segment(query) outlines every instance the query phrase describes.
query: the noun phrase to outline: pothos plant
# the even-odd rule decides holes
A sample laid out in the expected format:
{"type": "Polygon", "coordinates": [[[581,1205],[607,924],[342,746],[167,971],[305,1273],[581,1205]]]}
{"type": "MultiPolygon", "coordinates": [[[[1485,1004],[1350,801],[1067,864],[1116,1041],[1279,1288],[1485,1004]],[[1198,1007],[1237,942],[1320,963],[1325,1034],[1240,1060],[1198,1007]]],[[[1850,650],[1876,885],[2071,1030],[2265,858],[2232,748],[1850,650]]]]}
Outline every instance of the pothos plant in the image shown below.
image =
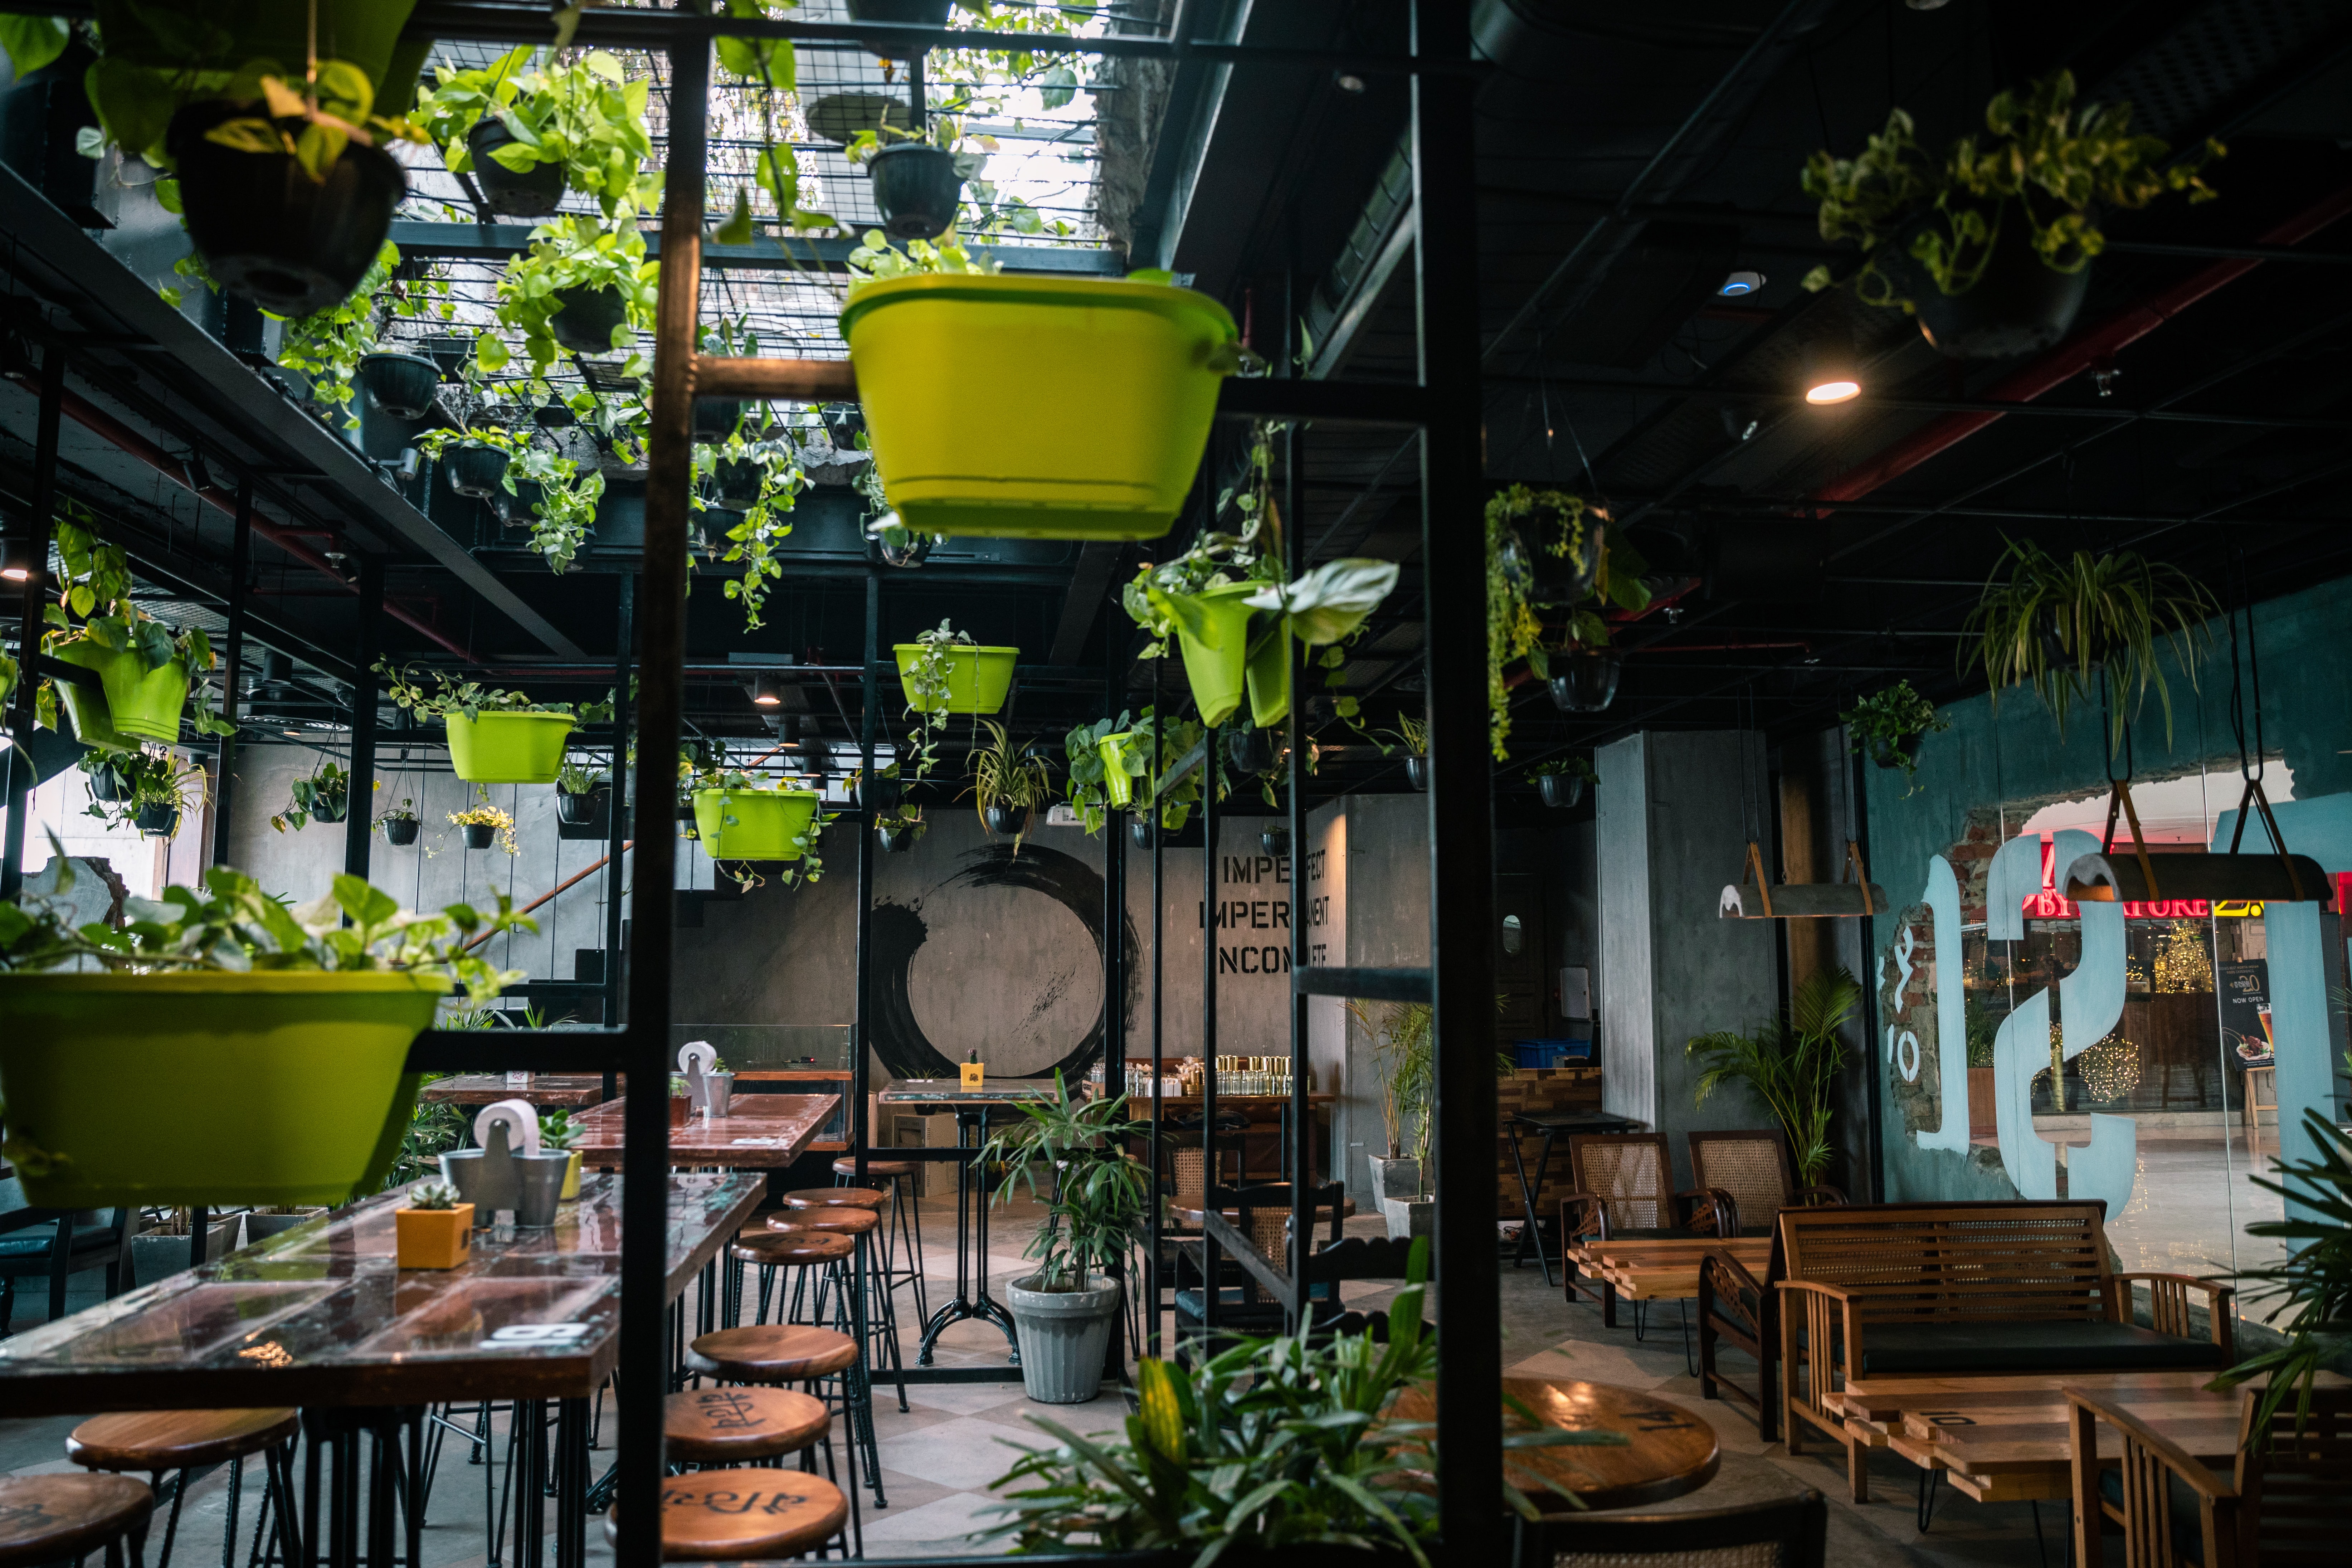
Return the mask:
{"type": "MultiPolygon", "coordinates": [[[[49,653],[85,641],[111,652],[133,654],[143,676],[179,662],[188,673],[194,721],[202,732],[217,735],[234,734],[236,727],[221,719],[212,706],[207,687],[195,679],[216,663],[208,637],[200,626],[176,631],[144,614],[131,599],[132,577],[126,551],[96,536],[86,510],[69,500],[55,526],[55,542],[61,567],[59,598],[43,606],[43,650],[49,653]]],[[[36,697],[37,721],[52,731],[59,727],[59,700],[54,683],[44,679],[36,697]]]]}
{"type": "Polygon", "coordinates": [[[652,207],[658,195],[660,175],[645,170],[654,153],[645,117],[651,79],[628,79],[618,58],[599,48],[570,54],[522,46],[480,69],[458,69],[446,64],[436,67],[436,86],[420,99],[416,114],[454,174],[474,168],[467,133],[485,117],[496,119],[514,140],[488,154],[506,169],[520,174],[544,163],[562,166],[569,188],[594,197],[608,223],[652,207]]]}
{"type": "Polygon", "coordinates": [[[419,449],[436,461],[453,446],[479,445],[494,447],[509,454],[499,482],[508,494],[520,496],[519,480],[540,486],[540,499],[531,505],[531,545],[558,574],[567,570],[593,527],[598,503],[607,485],[602,470],[564,455],[533,435],[487,424],[462,429],[441,428],[427,432],[419,439],[419,449]]]}
{"type": "Polygon", "coordinates": [[[1596,604],[1636,613],[1647,607],[1651,596],[1642,578],[1647,564],[1628,542],[1600,529],[1593,598],[1570,610],[1559,642],[1551,643],[1534,603],[1535,577],[1525,552],[1529,548],[1562,559],[1584,560],[1589,519],[1605,522],[1607,511],[1568,492],[1514,485],[1489,499],[1485,512],[1487,589],[1487,665],[1491,747],[1496,760],[1507,760],[1511,694],[1505,677],[1509,666],[1523,658],[1538,679],[1548,679],[1552,652],[1605,648],[1611,635],[1596,604]]]}
{"type": "MultiPolygon", "coordinates": [[[[796,89],[796,56],[788,39],[731,37],[722,34],[714,40],[718,67],[723,74],[760,86],[761,136],[749,183],[736,186],[732,213],[713,233],[719,244],[749,245],[755,236],[751,195],[755,188],[772,207],[779,221],[795,230],[829,229],[838,226],[830,216],[800,205],[800,171],[795,153],[787,143],[786,128],[792,108],[779,100],[796,89]]],[[[772,13],[769,0],[726,0],[724,10],[730,16],[764,18],[772,13]]],[[[778,0],[774,11],[793,9],[798,0],[778,0]]]]}
{"type": "MultiPolygon", "coordinates": [[[[1158,805],[1165,831],[1180,831],[1202,795],[1204,769],[1194,769],[1160,793],[1160,779],[1171,764],[1199,744],[1206,731],[1194,721],[1172,717],[1161,719],[1157,752],[1152,741],[1153,708],[1148,705],[1130,717],[1127,712],[1071,729],[1065,740],[1067,772],[1065,795],[1089,834],[1099,831],[1105,819],[1107,765],[1097,745],[1108,735],[1131,731],[1133,738],[1125,752],[1132,781],[1129,809],[1140,818],[1158,805]]],[[[1215,761],[1219,799],[1231,793],[1222,756],[1215,761]]]]}
{"type": "MultiPolygon", "coordinates": [[[[646,259],[645,238],[632,217],[605,226],[588,216],[560,215],[534,227],[529,249],[512,258],[496,285],[497,318],[502,327],[520,335],[522,350],[536,374],[543,377],[562,352],[552,334],[551,319],[562,306],[558,292],[572,289],[604,289],[617,292],[625,307],[625,320],[612,330],[610,348],[625,355],[617,369],[620,374],[642,376],[649,373],[649,363],[636,347],[636,333],[653,330],[659,262],[646,259]]],[[[508,365],[512,354],[500,334],[485,331],[477,340],[476,361],[483,372],[495,374],[508,365]]]]}
{"type": "Polygon", "coordinates": [[[1912,783],[1906,795],[1916,792],[1917,762],[1911,751],[1922,735],[1950,730],[1952,720],[1941,713],[1910,685],[1906,679],[1859,700],[1839,717],[1847,728],[1853,754],[1867,754],[1883,766],[1899,767],[1912,783]]]}
{"type": "Polygon", "coordinates": [[[957,651],[976,649],[977,644],[970,634],[954,630],[950,620],[943,619],[939,627],[919,633],[916,639],[919,651],[909,666],[901,672],[909,704],[904,711],[911,722],[903,775],[910,781],[925,779],[938,763],[937,744],[945,734],[950,717],[947,709],[950,671],[957,651]]]}
{"type": "Polygon", "coordinates": [[[694,449],[698,474],[714,474],[720,461],[756,465],[760,484],[752,504],[743,510],[740,520],[724,531],[727,546],[719,559],[742,564],[742,575],[726,580],[724,595],[744,604],[746,630],[762,626],[761,612],[770,584],[780,580],[783,571],[777,549],[793,530],[790,516],[806,482],[796,450],[788,440],[749,439],[739,427],[721,443],[699,445],[694,449]]]}
{"type": "Polygon", "coordinates": [[[86,765],[92,758],[101,758],[116,781],[116,800],[102,801],[93,796],[87,814],[120,829],[133,826],[141,809],[163,805],[177,805],[184,799],[191,779],[201,788],[203,776],[200,771],[188,767],[170,752],[142,749],[139,751],[110,753],[93,752],[82,759],[86,765]]]}
{"type": "Polygon", "coordinates": [[[341,821],[349,808],[350,773],[332,759],[325,759],[310,775],[293,782],[289,788],[289,805],[269,820],[274,831],[283,833],[289,826],[299,832],[314,816],[323,821],[341,821]]]}
{"type": "Polygon", "coordinates": [[[476,681],[458,681],[441,670],[425,672],[433,684],[429,689],[404,668],[379,659],[373,668],[386,679],[386,693],[397,705],[424,720],[445,720],[454,713],[476,719],[484,711],[521,711],[572,714],[584,723],[611,718],[612,703],[536,703],[522,692],[484,687],[476,681]]]}
{"type": "Polygon", "coordinates": [[[847,257],[848,293],[853,295],[865,285],[892,278],[947,274],[995,275],[1002,268],[995,260],[974,258],[953,229],[936,241],[910,240],[903,249],[892,246],[882,230],[867,230],[847,257]]]}
{"type": "MultiPolygon", "coordinates": [[[[445,323],[455,319],[456,307],[449,298],[449,282],[435,266],[415,276],[402,276],[402,258],[397,247],[387,241],[352,294],[334,306],[289,321],[286,327],[276,363],[310,376],[310,400],[331,411],[341,410],[347,426],[357,426],[359,415],[353,405],[359,360],[382,349],[381,327],[391,320],[431,317],[445,323]]],[[[168,303],[179,305],[178,289],[162,291],[168,303]]]]}
{"type": "MultiPolygon", "coordinates": [[[[2122,102],[2073,108],[2076,87],[2071,72],[2063,70],[2024,89],[2000,92],[1986,108],[1987,138],[1962,136],[1939,161],[1918,144],[1911,115],[1897,108],[1855,159],[1842,161],[1824,150],[1813,153],[1803,174],[1803,189],[1820,201],[1819,226],[1825,239],[1854,239],[1871,257],[1853,279],[1858,298],[1870,304],[1916,309],[1878,265],[1882,246],[1911,230],[1905,250],[1944,295],[1966,294],[1983,274],[2003,226],[2022,223],[2043,264],[2060,272],[2076,272],[2104,247],[2099,209],[2140,209],[2167,193],[2185,192],[2192,204],[2214,197],[2200,171],[2225,150],[2212,140],[2189,157],[2169,161],[2167,142],[2131,130],[2132,106],[2122,102]]],[[[1807,274],[1805,288],[1829,288],[1833,277],[1826,263],[1807,274]]]]}
{"type": "Polygon", "coordinates": [[[511,814],[491,803],[485,789],[478,785],[476,801],[463,809],[446,814],[446,819],[451,825],[460,827],[487,827],[494,831],[498,847],[510,857],[520,853],[515,833],[515,823],[511,814]]]}

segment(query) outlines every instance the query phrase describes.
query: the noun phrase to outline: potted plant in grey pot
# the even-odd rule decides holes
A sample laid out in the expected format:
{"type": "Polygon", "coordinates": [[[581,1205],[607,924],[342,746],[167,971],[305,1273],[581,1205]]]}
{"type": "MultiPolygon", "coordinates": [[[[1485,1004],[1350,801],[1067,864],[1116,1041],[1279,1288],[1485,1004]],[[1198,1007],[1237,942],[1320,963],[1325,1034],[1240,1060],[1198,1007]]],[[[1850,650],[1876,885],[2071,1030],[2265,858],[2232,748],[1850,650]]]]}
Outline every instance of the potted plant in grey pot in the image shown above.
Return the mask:
{"type": "Polygon", "coordinates": [[[1431,1167],[1427,1158],[1433,1090],[1433,1041],[1431,1010],[1426,1003],[1390,1004],[1377,1016],[1357,1002],[1349,1005],[1356,1020],[1372,1037],[1381,1072],[1382,1118],[1388,1155],[1370,1159],[1374,1188],[1391,1238],[1430,1235],[1434,1201],[1421,1174],[1431,1167]]]}
{"type": "Polygon", "coordinates": [[[1005,1173],[995,1197],[1003,1202],[1024,1182],[1037,1196],[1036,1171],[1040,1163],[1053,1174],[1045,1220],[1024,1254],[1040,1263],[1037,1272],[1009,1282],[1006,1294],[1016,1329],[1026,1396],[1043,1404],[1078,1404],[1093,1400],[1099,1387],[1110,1333],[1122,1297],[1120,1272],[1146,1219],[1152,1185],[1147,1165],[1128,1156],[1118,1141],[1143,1132],[1141,1125],[1122,1120],[1126,1098],[1074,1100],[1058,1072],[1054,1100],[1018,1105],[1024,1120],[992,1139],[979,1157],[982,1167],[1002,1162],[1005,1173]]]}

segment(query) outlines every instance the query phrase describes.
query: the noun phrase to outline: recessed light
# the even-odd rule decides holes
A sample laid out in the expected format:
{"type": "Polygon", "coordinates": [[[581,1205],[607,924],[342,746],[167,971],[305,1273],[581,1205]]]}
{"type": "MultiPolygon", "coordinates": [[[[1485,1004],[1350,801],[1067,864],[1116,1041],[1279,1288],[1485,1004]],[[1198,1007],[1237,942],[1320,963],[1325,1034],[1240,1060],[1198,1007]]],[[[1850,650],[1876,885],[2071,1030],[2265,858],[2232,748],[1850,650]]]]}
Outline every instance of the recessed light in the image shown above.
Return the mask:
{"type": "Polygon", "coordinates": [[[1759,291],[1767,281],[1765,276],[1759,271],[1744,269],[1732,271],[1717,287],[1718,297],[1736,298],[1759,291]]]}
{"type": "Polygon", "coordinates": [[[1842,329],[1834,329],[1804,344],[1804,394],[1807,403],[1819,406],[1848,402],[1861,394],[1862,388],[1850,335],[1842,329]]]}

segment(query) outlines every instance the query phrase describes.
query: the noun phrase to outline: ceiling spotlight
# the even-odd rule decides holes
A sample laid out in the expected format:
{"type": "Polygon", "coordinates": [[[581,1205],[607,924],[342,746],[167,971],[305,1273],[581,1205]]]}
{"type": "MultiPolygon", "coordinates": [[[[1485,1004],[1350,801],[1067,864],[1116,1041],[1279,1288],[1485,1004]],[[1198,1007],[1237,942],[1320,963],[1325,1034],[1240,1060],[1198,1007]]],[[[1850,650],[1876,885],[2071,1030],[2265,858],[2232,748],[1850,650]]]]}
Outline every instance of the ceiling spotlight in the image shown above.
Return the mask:
{"type": "Polygon", "coordinates": [[[1844,403],[1859,395],[1862,390],[1858,368],[1850,338],[1843,330],[1835,330],[1804,345],[1804,395],[1809,405],[1828,405],[1844,403]]]}
{"type": "Polygon", "coordinates": [[[765,709],[773,709],[781,706],[782,700],[779,683],[774,676],[761,675],[746,683],[745,689],[754,705],[765,709]]]}
{"type": "Polygon", "coordinates": [[[1718,297],[1738,298],[1759,291],[1766,282],[1765,275],[1758,271],[1742,269],[1731,272],[1717,288],[1718,297]]]}

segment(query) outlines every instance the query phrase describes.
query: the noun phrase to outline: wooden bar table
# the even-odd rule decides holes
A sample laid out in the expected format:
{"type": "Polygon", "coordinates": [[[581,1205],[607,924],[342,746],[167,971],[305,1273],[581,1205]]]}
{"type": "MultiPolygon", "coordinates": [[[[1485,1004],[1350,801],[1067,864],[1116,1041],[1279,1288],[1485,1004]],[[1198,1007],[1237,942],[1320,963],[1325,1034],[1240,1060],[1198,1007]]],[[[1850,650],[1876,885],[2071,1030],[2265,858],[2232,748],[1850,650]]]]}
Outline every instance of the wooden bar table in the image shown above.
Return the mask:
{"type": "MultiPolygon", "coordinates": [[[[789,1166],[811,1147],[817,1134],[836,1113],[839,1095],[760,1094],[736,1097],[729,1116],[715,1119],[698,1114],[669,1129],[668,1144],[673,1166],[739,1169],[774,1169],[789,1166]]],[[[574,1143],[586,1167],[616,1167],[623,1149],[625,1094],[573,1117],[574,1143]]]]}
{"type": "MultiPolygon", "coordinates": [[[[1525,1404],[1543,1424],[1567,1430],[1617,1431],[1628,1436],[1626,1446],[1555,1447],[1505,1451],[1506,1475],[1546,1517],[1571,1516],[1585,1510],[1617,1509],[1651,1505],[1681,1496],[1709,1483],[1719,1468],[1719,1447],[1712,1426],[1653,1393],[1570,1379],[1505,1377],[1502,1390],[1525,1404]]],[[[1407,1388],[1390,1407],[1392,1416],[1408,1420],[1435,1423],[1435,1387],[1424,1384],[1407,1388]]]]}
{"type": "Polygon", "coordinates": [[[454,1076],[425,1084],[419,1091],[420,1100],[478,1108],[509,1099],[522,1099],[537,1108],[575,1110],[594,1106],[602,1100],[602,1075],[535,1074],[529,1088],[509,1088],[503,1073],[454,1076]]]}

